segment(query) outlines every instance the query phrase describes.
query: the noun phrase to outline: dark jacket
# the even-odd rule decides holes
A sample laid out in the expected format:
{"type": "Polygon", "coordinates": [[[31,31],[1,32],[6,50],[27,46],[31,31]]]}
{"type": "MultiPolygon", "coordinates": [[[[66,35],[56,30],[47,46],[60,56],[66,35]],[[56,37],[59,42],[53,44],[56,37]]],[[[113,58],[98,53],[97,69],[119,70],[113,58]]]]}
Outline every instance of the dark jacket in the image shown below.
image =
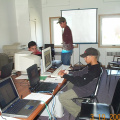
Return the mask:
{"type": "MultiPolygon", "coordinates": [[[[80,94],[79,88],[80,89],[86,87],[84,91],[84,95],[85,94],[87,89],[90,89],[88,90],[89,92],[92,87],[91,81],[95,80],[94,79],[99,77],[101,73],[101,66],[99,62],[97,63],[99,64],[93,65],[88,64],[84,69],[88,68],[87,69],[87,72],[82,73],[84,72],[81,70],[74,71],[70,71],[69,74],[65,74],[63,77],[69,81],[74,84],[73,90],[78,94],[76,95],[80,94]],[[89,84],[91,85],[88,85],[89,84]]],[[[92,84],[96,84],[94,85],[95,87],[98,79],[95,79],[97,80],[92,84]]],[[[94,90],[93,88],[92,92],[94,90]]]]}

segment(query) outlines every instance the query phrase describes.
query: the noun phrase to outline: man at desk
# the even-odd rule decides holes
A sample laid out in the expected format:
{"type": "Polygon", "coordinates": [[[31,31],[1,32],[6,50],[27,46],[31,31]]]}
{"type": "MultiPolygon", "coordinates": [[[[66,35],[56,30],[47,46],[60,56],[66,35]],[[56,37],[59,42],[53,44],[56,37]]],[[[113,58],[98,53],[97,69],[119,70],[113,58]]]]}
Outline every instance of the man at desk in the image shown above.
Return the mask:
{"type": "Polygon", "coordinates": [[[87,65],[84,69],[87,67],[88,67],[88,71],[84,73],[82,73],[82,70],[63,71],[63,70],[58,73],[60,76],[66,79],[68,80],[66,81],[70,81],[69,82],[67,86],[67,91],[66,91],[61,94],[60,93],[59,99],[64,108],[74,117],[76,118],[80,111],[81,107],[74,102],[73,101],[72,99],[74,98],[83,97],[91,95],[94,91],[90,90],[92,86],[89,86],[86,90],[85,86],[88,85],[89,85],[90,82],[93,81],[94,78],[98,78],[99,77],[101,72],[101,68],[100,64],[97,60],[98,52],[95,48],[90,48],[86,49],[84,53],[81,55],[80,56],[84,58],[84,59],[87,64],[87,65]],[[82,91],[81,89],[82,87],[82,91]]]}
{"type": "Polygon", "coordinates": [[[36,42],[32,41],[31,40],[28,44],[28,48],[30,52],[31,50],[33,54],[37,55],[41,55],[41,52],[37,49],[37,45],[36,42]]]}

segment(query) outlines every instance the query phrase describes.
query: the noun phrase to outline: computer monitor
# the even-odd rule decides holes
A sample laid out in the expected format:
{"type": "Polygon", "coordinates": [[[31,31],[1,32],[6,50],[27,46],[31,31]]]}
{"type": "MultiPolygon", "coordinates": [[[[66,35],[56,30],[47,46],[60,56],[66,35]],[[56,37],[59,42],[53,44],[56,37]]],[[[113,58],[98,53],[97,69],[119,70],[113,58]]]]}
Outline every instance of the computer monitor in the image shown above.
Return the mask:
{"type": "Polygon", "coordinates": [[[47,71],[52,65],[52,61],[51,52],[51,48],[49,47],[43,50],[42,51],[42,58],[41,69],[41,73],[43,73],[47,71]]]}
{"type": "Polygon", "coordinates": [[[45,48],[51,47],[51,50],[52,60],[56,58],[54,58],[55,53],[54,44],[45,44],[45,48]]]}
{"type": "Polygon", "coordinates": [[[14,62],[15,60],[15,70],[17,71],[21,71],[23,75],[24,74],[28,74],[27,73],[26,69],[30,67],[31,65],[36,64],[37,64],[37,67],[41,67],[40,66],[41,61],[40,63],[41,59],[40,56],[35,55],[31,54],[33,52],[29,51],[21,51],[16,53],[15,52],[14,60],[15,58],[14,62]]]}

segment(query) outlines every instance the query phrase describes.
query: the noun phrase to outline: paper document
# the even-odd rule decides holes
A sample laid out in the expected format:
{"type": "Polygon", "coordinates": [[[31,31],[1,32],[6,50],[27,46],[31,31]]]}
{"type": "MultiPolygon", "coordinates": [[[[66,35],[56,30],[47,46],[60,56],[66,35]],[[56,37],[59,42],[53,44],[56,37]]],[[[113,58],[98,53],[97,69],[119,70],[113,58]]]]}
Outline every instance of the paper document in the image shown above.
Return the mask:
{"type": "Polygon", "coordinates": [[[62,83],[64,79],[65,78],[53,78],[47,77],[46,80],[42,81],[45,82],[59,83],[62,83]]]}
{"type": "Polygon", "coordinates": [[[23,99],[37,100],[41,100],[41,104],[45,104],[43,103],[46,102],[50,97],[51,99],[52,95],[48,95],[40,93],[32,93],[30,94],[23,99]]]}
{"type": "Polygon", "coordinates": [[[28,79],[28,75],[19,75],[21,76],[14,78],[17,79],[28,79]]]}
{"type": "Polygon", "coordinates": [[[0,120],[21,120],[16,118],[3,116],[1,117],[0,115],[0,120]]]}
{"type": "Polygon", "coordinates": [[[62,63],[61,68],[63,70],[70,70],[70,66],[66,65],[63,65],[62,63]]]}

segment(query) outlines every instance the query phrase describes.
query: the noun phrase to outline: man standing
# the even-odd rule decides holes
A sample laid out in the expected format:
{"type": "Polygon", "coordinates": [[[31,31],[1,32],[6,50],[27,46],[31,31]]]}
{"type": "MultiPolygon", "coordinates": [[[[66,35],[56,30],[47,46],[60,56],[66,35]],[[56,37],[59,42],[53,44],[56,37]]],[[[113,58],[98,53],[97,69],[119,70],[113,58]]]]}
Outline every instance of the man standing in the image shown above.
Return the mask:
{"type": "Polygon", "coordinates": [[[72,33],[70,29],[67,25],[66,19],[63,17],[61,17],[59,18],[57,23],[59,23],[62,29],[63,27],[64,29],[64,31],[62,35],[63,41],[63,49],[61,53],[61,60],[64,65],[70,65],[71,57],[73,50],[73,42],[72,33]]]}

